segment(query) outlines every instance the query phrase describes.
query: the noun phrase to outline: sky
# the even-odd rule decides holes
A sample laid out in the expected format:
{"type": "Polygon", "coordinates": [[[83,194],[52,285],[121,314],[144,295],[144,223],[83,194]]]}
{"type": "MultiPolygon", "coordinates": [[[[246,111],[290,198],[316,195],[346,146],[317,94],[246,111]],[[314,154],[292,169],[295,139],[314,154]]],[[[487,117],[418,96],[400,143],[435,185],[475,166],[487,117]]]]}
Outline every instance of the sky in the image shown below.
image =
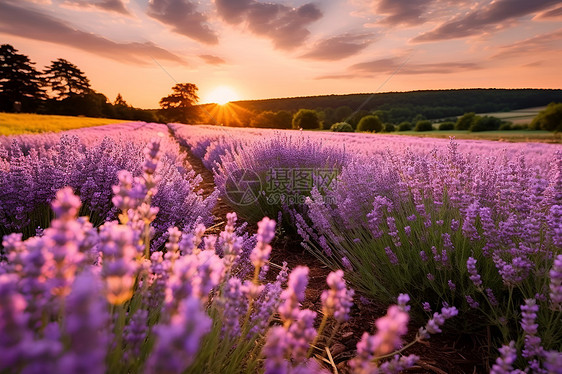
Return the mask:
{"type": "Polygon", "coordinates": [[[0,0],[0,43],[12,45],[35,62],[38,69],[42,69],[52,61],[62,57],[78,66],[90,80],[93,89],[105,94],[112,102],[119,92],[129,104],[144,108],[157,108],[159,99],[171,93],[173,84],[190,82],[197,85],[201,103],[240,99],[258,99],[317,95],[461,88],[562,88],[562,1],[544,0],[370,0],[266,0],[0,0]]]}

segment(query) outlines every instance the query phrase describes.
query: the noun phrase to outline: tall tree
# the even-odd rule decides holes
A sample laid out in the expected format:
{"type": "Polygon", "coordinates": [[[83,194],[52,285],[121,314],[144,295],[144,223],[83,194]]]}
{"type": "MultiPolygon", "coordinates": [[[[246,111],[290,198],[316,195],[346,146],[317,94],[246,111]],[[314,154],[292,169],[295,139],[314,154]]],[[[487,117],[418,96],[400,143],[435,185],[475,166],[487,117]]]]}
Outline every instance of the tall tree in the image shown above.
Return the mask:
{"type": "Polygon", "coordinates": [[[120,93],[118,93],[115,100],[113,104],[117,106],[121,106],[128,107],[128,105],[126,101],[125,101],[120,93]]]}
{"type": "Polygon", "coordinates": [[[17,53],[17,50],[11,45],[5,44],[0,46],[0,111],[11,111],[19,109],[23,111],[34,111],[46,96],[42,87],[42,81],[40,77],[40,73],[35,69],[34,64],[27,56],[17,53]]]}
{"type": "Polygon", "coordinates": [[[82,95],[87,94],[91,91],[89,79],[85,75],[77,66],[64,59],[59,58],[51,63],[44,71],[46,82],[53,92],[58,92],[57,97],[60,99],[64,99],[74,95],[82,95]]]}
{"type": "Polygon", "coordinates": [[[188,122],[194,120],[199,116],[195,106],[199,99],[197,94],[198,88],[195,84],[189,83],[177,83],[172,89],[173,93],[161,99],[159,103],[162,109],[161,112],[167,121],[188,122]]]}

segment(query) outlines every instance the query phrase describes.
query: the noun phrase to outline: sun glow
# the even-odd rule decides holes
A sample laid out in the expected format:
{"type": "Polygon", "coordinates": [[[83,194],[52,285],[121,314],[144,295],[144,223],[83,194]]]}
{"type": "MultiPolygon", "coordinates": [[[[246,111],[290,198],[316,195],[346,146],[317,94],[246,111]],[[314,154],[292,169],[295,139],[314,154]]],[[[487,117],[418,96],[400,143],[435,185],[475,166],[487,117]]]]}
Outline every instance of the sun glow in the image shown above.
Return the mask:
{"type": "Polygon", "coordinates": [[[220,105],[224,105],[232,101],[238,100],[238,95],[231,87],[225,86],[219,86],[209,93],[206,100],[209,103],[215,103],[220,105]]]}

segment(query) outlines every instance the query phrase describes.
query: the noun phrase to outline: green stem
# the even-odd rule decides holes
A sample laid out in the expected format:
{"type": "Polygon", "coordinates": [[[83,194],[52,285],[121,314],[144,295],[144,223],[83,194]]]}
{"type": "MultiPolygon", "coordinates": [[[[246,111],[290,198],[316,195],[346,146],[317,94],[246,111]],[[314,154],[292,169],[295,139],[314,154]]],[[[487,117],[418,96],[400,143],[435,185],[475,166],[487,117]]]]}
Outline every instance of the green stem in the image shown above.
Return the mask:
{"type": "Polygon", "coordinates": [[[307,353],[307,358],[310,358],[314,349],[315,345],[317,344],[318,340],[324,329],[326,325],[328,318],[328,314],[324,314],[320,325],[317,334],[314,339],[307,353]]]}

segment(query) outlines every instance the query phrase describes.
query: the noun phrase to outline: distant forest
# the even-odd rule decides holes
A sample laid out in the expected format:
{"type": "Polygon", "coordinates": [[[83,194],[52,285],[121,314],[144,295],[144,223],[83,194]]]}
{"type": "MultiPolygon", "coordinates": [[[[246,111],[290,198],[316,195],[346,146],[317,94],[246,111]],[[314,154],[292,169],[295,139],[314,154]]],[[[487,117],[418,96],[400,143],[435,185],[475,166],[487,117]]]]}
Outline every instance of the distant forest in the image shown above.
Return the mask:
{"type": "MultiPolygon", "coordinates": [[[[454,90],[431,90],[366,94],[333,95],[237,101],[230,103],[236,114],[236,119],[221,119],[221,124],[229,126],[239,126],[291,128],[290,118],[301,109],[308,109],[316,111],[323,128],[329,128],[332,124],[344,121],[351,124],[355,128],[361,118],[369,114],[375,114],[385,123],[398,124],[407,121],[415,123],[422,119],[432,120],[449,118],[453,120],[457,117],[469,112],[480,113],[508,111],[532,107],[545,106],[552,102],[562,102],[562,90],[558,89],[458,89],[454,90]]],[[[202,122],[213,123],[218,122],[205,113],[213,113],[214,104],[199,105],[202,122]]]]}
{"type": "Polygon", "coordinates": [[[459,89],[455,90],[431,90],[369,94],[332,95],[275,99],[238,101],[234,103],[248,110],[256,112],[285,110],[294,111],[301,109],[334,109],[347,106],[354,111],[359,110],[373,111],[378,110],[390,110],[398,115],[402,112],[409,115],[421,114],[428,119],[434,119],[461,115],[467,112],[483,113],[505,111],[546,105],[551,102],[562,102],[562,90],[558,89],[459,89]]]}

